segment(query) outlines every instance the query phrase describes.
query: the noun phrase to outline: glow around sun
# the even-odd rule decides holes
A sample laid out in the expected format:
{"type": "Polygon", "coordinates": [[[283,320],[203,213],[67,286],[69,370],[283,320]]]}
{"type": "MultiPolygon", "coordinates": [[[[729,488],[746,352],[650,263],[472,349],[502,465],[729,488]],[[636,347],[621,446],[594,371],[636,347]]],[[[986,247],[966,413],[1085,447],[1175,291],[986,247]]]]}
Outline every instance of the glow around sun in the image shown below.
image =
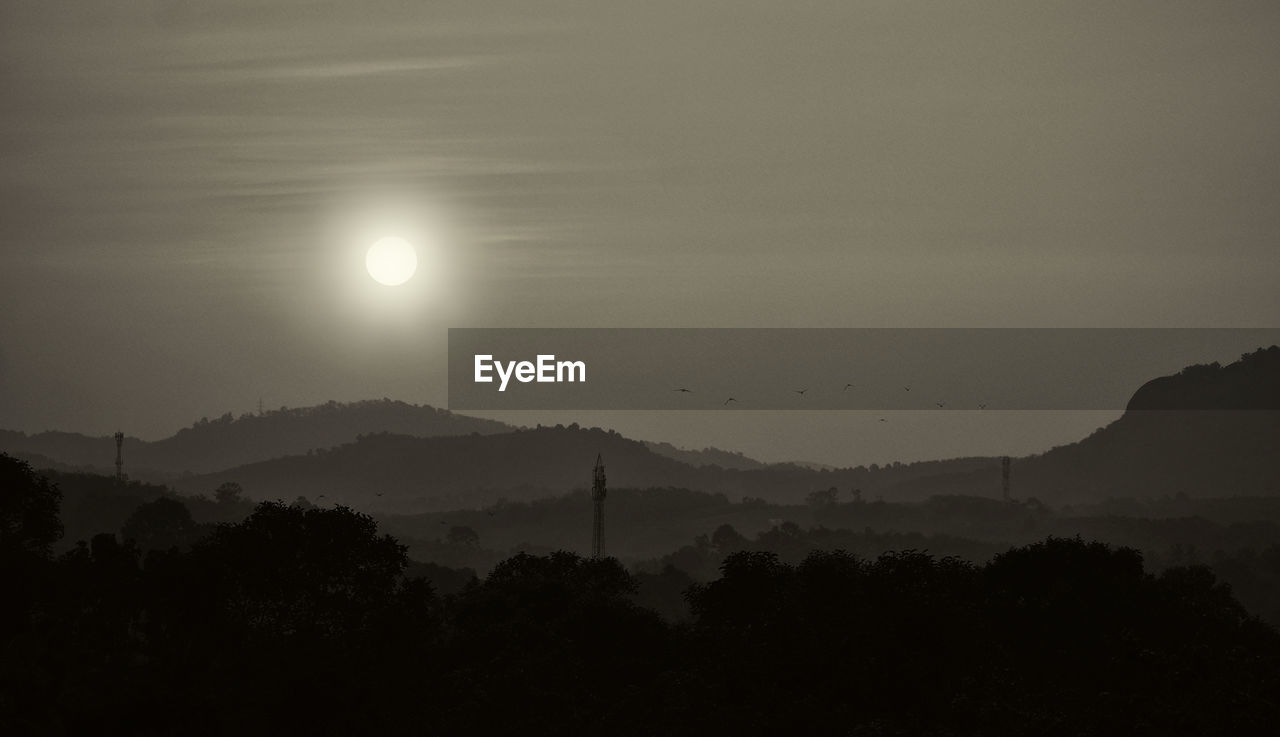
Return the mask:
{"type": "Polygon", "coordinates": [[[408,281],[417,270],[418,261],[415,249],[408,241],[398,237],[386,237],[378,240],[368,250],[366,256],[366,267],[371,277],[379,283],[388,286],[398,286],[408,281]]]}

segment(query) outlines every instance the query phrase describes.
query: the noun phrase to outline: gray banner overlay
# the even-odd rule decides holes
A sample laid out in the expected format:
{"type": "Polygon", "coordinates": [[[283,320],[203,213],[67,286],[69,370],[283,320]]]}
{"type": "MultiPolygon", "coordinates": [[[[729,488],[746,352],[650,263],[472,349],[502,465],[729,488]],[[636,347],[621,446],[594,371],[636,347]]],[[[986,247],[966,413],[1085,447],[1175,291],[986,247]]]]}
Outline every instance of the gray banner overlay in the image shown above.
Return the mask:
{"type": "Polygon", "coordinates": [[[1096,329],[1092,328],[940,329],[632,328],[616,329],[576,328],[552,329],[453,328],[449,330],[449,407],[456,410],[940,410],[1122,410],[1141,384],[1191,365],[1237,360],[1242,353],[1280,343],[1280,328],[1096,329]]]}

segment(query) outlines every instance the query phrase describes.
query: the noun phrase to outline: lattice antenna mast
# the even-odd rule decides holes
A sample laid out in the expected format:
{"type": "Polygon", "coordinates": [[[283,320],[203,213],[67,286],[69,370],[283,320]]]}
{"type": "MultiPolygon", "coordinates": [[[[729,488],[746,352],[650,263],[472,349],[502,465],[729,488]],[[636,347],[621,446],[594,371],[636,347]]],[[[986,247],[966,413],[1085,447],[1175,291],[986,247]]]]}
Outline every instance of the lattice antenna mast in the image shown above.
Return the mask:
{"type": "Polygon", "coordinates": [[[124,479],[123,469],[122,446],[125,435],[119,431],[114,434],[116,446],[116,458],[115,462],[116,470],[116,483],[123,483],[124,479]]]}
{"type": "Polygon", "coordinates": [[[1001,463],[1002,469],[1002,497],[1004,501],[1011,501],[1011,485],[1010,480],[1011,458],[1008,456],[1004,456],[1001,463]]]}
{"type": "Polygon", "coordinates": [[[594,512],[592,547],[592,558],[601,558],[605,556],[604,520],[604,502],[606,495],[606,481],[605,470],[602,458],[599,453],[594,467],[591,497],[593,502],[594,512]]]}

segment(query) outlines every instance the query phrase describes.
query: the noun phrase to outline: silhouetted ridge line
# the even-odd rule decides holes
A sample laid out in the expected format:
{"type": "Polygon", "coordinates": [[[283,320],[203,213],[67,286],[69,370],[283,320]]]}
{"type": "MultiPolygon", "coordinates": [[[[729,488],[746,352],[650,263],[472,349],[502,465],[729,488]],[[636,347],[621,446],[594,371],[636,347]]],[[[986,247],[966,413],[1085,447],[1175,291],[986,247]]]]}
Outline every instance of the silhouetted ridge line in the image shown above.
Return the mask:
{"type": "Polygon", "coordinates": [[[1280,410],[1280,346],[1271,346],[1242,356],[1240,360],[1225,366],[1215,363],[1188,366],[1175,375],[1153,379],[1138,389],[1127,404],[1126,411],[1159,410],[1280,410]]]}
{"type": "MultiPolygon", "coordinates": [[[[160,478],[185,472],[204,473],[263,460],[337,446],[355,440],[359,435],[375,432],[389,432],[422,437],[510,431],[511,426],[495,421],[455,414],[447,410],[384,399],[346,403],[332,402],[309,407],[268,410],[260,414],[246,413],[236,417],[229,412],[215,419],[203,418],[169,437],[156,441],[127,438],[130,473],[136,477],[160,478]]],[[[31,434],[0,430],[0,448],[23,454],[41,454],[69,466],[107,470],[114,461],[114,445],[110,435],[97,438],[74,433],[50,432],[31,434]]]]}

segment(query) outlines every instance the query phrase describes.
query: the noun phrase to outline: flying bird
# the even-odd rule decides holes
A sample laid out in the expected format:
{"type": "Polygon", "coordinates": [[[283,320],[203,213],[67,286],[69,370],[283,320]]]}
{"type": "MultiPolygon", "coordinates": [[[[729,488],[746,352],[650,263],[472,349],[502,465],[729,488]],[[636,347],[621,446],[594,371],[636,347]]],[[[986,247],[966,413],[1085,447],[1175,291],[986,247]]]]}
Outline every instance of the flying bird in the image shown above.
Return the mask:
{"type": "Polygon", "coordinates": [[[910,386],[905,386],[904,389],[905,391],[910,392],[911,390],[910,386]]]}
{"type": "Polygon", "coordinates": [[[807,387],[806,389],[798,390],[793,390],[793,392],[798,394],[802,396],[808,391],[807,387]]]}
{"type": "Polygon", "coordinates": [[[692,390],[686,389],[688,388],[681,388],[673,389],[672,391],[676,392],[687,393],[692,393],[692,390]]]}
{"type": "Polygon", "coordinates": [[[879,418],[879,422],[886,422],[889,421],[885,418],[879,418]]]}
{"type": "Polygon", "coordinates": [[[946,404],[945,402],[935,402],[936,406],[940,408],[944,408],[946,404]]]}
{"type": "Polygon", "coordinates": [[[852,383],[847,383],[842,390],[842,391],[846,391],[854,386],[852,383]]]}
{"type": "Polygon", "coordinates": [[[983,403],[981,403],[978,405],[980,410],[986,408],[987,404],[983,403]]]}
{"type": "Polygon", "coordinates": [[[732,397],[728,397],[723,404],[726,405],[731,402],[736,402],[737,400],[732,397]]]}
{"type": "Polygon", "coordinates": [[[382,491],[381,492],[376,493],[377,498],[378,497],[382,497],[383,495],[382,491]]]}

